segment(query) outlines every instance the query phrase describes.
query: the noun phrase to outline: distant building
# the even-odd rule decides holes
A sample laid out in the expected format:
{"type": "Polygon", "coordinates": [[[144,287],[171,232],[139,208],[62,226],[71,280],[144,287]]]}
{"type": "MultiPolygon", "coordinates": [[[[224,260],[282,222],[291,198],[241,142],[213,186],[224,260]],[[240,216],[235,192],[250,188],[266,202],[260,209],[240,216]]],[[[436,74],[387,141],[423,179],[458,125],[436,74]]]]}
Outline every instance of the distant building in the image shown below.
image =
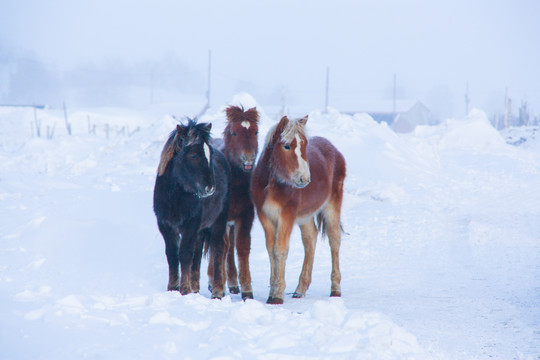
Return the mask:
{"type": "Polygon", "coordinates": [[[401,133],[405,133],[410,132],[414,130],[416,126],[423,125],[435,125],[439,123],[438,119],[422,102],[418,101],[408,110],[397,114],[396,117],[390,127],[396,132],[401,133]]]}
{"type": "MultiPolygon", "coordinates": [[[[420,101],[398,100],[395,105],[395,114],[393,110],[394,105],[392,101],[382,101],[370,104],[368,110],[363,111],[371,116],[378,123],[386,122],[395,132],[402,133],[412,132],[416,126],[423,125],[436,125],[441,121],[420,101]]],[[[351,114],[358,113],[358,111],[354,112],[348,112],[351,114]]]]}

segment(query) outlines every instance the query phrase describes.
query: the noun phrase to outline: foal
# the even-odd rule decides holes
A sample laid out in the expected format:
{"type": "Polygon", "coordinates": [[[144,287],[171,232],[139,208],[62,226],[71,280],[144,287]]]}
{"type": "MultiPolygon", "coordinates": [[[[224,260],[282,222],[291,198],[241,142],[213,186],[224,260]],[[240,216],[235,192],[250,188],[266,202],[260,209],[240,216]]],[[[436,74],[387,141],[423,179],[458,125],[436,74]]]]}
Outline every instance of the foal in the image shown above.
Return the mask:
{"type": "Polygon", "coordinates": [[[254,171],[251,184],[251,192],[259,219],[264,229],[271,267],[270,290],[267,304],[282,304],[285,290],[285,264],[288,253],[291,232],[295,223],[300,226],[305,255],[299,282],[293,297],[298,298],[304,296],[311,282],[311,278],[316,240],[318,230],[329,237],[332,260],[331,287],[331,296],[341,296],[339,261],[339,251],[341,239],[341,231],[340,217],[343,194],[343,185],[346,173],[346,164],[343,156],[329,141],[321,137],[313,137],[308,140],[305,134],[306,117],[296,120],[289,120],[286,116],[268,133],[263,152],[254,171]],[[318,228],[314,222],[317,217],[318,228]]]}
{"type": "MultiPolygon", "coordinates": [[[[254,207],[249,192],[252,171],[258,150],[258,138],[257,140],[259,115],[255,107],[246,111],[242,108],[237,106],[231,106],[226,109],[227,125],[223,133],[223,139],[215,139],[213,145],[223,152],[229,163],[232,175],[231,198],[228,216],[228,225],[225,233],[226,271],[230,293],[237,294],[241,291],[238,285],[238,273],[235,264],[235,257],[234,252],[235,244],[238,258],[240,287],[241,286],[242,299],[253,298],[249,265],[249,258],[251,243],[251,238],[250,234],[254,217],[254,207]]],[[[212,261],[210,261],[208,272],[211,279],[214,271],[212,261]]]]}

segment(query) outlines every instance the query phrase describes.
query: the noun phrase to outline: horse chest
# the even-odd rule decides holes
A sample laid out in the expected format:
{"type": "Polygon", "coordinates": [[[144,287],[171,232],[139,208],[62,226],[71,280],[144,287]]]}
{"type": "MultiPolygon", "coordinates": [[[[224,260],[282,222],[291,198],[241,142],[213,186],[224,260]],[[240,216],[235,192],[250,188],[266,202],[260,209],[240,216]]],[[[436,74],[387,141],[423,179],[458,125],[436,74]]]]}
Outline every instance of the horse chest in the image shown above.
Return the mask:
{"type": "Polygon", "coordinates": [[[281,218],[283,211],[287,211],[290,213],[295,214],[298,209],[298,197],[296,193],[290,192],[284,192],[279,189],[271,187],[268,187],[266,196],[262,205],[262,210],[266,216],[276,222],[281,218]]]}
{"type": "Polygon", "coordinates": [[[266,216],[274,222],[278,221],[282,210],[282,206],[280,203],[269,197],[264,201],[262,208],[262,210],[266,216]]]}
{"type": "Polygon", "coordinates": [[[238,217],[242,215],[247,210],[253,206],[249,192],[249,178],[245,179],[233,179],[231,189],[231,193],[229,213],[229,220],[233,220],[238,217]]]}

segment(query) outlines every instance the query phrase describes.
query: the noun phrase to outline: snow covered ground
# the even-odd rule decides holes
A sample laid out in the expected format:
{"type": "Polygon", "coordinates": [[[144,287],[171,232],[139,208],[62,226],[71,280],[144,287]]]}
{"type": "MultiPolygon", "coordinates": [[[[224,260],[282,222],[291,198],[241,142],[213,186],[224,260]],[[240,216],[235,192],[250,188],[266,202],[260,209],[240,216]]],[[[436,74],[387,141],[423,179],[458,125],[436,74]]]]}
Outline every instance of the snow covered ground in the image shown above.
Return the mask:
{"type": "MultiPolygon", "coordinates": [[[[368,115],[311,112],[308,124],[309,134],[326,136],[343,152],[349,166],[343,215],[344,235],[341,254],[342,299],[330,298],[330,256],[327,242],[318,241],[312,284],[305,299],[286,298],[283,306],[265,305],[268,293],[269,265],[262,230],[257,219],[252,234],[251,267],[255,299],[243,302],[238,294],[212,301],[208,291],[186,296],[166,291],[167,267],[163,242],[152,211],[152,190],[161,147],[176,122],[159,107],[141,110],[99,109],[73,111],[68,115],[74,134],[68,137],[60,110],[37,110],[43,137],[32,136],[33,110],[0,107],[0,359],[409,359],[537,359],[540,355],[540,142],[535,128],[510,129],[502,134],[491,127],[484,113],[474,109],[466,119],[448,120],[435,127],[419,127],[413,134],[397,135],[386,125],[374,122],[368,115]],[[46,139],[47,126],[55,131],[51,139],[46,139]]],[[[304,256],[298,230],[293,231],[286,275],[288,293],[294,292],[304,256]]],[[[201,120],[214,122],[213,135],[219,137],[225,124],[222,108],[209,111],[201,120]]],[[[260,142],[275,119],[263,113],[260,142]]],[[[255,101],[244,93],[232,101],[250,107],[255,101]]],[[[180,105],[175,111],[189,115],[197,110],[180,105]]],[[[207,280],[204,274],[201,280],[203,290],[207,280]]]]}

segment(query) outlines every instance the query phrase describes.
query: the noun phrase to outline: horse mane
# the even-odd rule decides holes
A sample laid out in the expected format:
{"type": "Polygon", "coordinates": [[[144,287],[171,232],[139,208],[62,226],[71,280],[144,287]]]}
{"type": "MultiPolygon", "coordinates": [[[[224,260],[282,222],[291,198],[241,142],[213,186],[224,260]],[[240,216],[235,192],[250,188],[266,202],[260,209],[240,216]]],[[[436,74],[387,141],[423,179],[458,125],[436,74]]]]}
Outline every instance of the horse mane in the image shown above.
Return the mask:
{"type": "Polygon", "coordinates": [[[251,123],[258,124],[259,118],[259,114],[255,106],[245,111],[243,106],[237,106],[233,105],[228,107],[225,111],[229,122],[247,121],[251,123]]]}
{"type": "Polygon", "coordinates": [[[299,134],[301,136],[307,137],[305,126],[306,120],[307,122],[307,117],[297,119],[289,120],[285,115],[280,121],[280,122],[271,127],[266,136],[264,145],[262,153],[267,149],[273,138],[279,126],[282,122],[285,117],[288,121],[281,133],[281,140],[286,144],[290,144],[294,139],[296,134],[299,134]]]}
{"type": "Polygon", "coordinates": [[[170,159],[174,156],[176,139],[178,133],[176,128],[169,135],[168,139],[165,144],[161,153],[160,162],[158,168],[158,176],[163,175],[170,159]]]}
{"type": "Polygon", "coordinates": [[[199,139],[208,144],[210,143],[211,137],[210,132],[211,124],[207,123],[197,123],[197,119],[188,118],[188,124],[182,127],[187,135],[188,145],[193,143],[199,139]]]}
{"type": "Polygon", "coordinates": [[[301,119],[290,120],[286,125],[281,134],[282,141],[286,144],[290,144],[294,139],[297,134],[303,137],[306,137],[305,123],[304,118],[299,118],[301,119]]]}
{"type": "Polygon", "coordinates": [[[208,123],[197,123],[197,119],[188,118],[188,125],[177,125],[177,128],[170,133],[161,153],[160,162],[158,166],[158,174],[159,176],[163,175],[168,164],[174,155],[176,150],[180,149],[181,144],[178,144],[178,137],[187,134],[188,144],[191,144],[199,138],[205,143],[209,143],[211,138],[210,133],[210,128],[208,123]]]}

